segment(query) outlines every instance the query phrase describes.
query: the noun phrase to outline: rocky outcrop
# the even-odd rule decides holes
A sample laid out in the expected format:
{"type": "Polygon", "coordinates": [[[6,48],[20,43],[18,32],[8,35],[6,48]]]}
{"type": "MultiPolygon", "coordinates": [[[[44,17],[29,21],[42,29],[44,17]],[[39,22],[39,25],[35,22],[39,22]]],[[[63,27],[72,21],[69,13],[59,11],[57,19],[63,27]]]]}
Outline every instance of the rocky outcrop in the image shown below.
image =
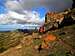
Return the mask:
{"type": "Polygon", "coordinates": [[[60,26],[63,26],[73,24],[75,20],[75,8],[72,9],[68,8],[68,9],[62,12],[58,13],[52,12],[48,12],[45,16],[45,24],[49,24],[47,23],[51,24],[53,24],[51,25],[57,28],[60,26]]]}

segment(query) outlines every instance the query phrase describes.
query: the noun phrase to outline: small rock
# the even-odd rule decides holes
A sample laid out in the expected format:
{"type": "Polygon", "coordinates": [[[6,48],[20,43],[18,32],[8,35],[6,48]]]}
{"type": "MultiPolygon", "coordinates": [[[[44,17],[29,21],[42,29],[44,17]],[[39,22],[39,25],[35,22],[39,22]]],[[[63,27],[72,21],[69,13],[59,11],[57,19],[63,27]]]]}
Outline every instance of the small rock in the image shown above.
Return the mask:
{"type": "Polygon", "coordinates": [[[65,37],[68,38],[72,38],[69,36],[65,37]]]}
{"type": "Polygon", "coordinates": [[[33,49],[38,49],[40,47],[37,45],[33,47],[35,48],[33,49]]]}
{"type": "Polygon", "coordinates": [[[21,49],[22,47],[22,45],[18,45],[17,47],[16,45],[16,49],[21,49]]]}

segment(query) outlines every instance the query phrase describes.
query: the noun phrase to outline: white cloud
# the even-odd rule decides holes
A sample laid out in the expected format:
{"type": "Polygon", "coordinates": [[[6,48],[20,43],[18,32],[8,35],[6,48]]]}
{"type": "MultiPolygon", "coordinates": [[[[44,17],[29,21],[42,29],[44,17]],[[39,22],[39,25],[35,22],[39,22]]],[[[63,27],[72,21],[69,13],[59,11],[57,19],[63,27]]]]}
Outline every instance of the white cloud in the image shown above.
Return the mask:
{"type": "Polygon", "coordinates": [[[41,20],[41,18],[40,18],[38,13],[35,11],[26,11],[25,9],[25,14],[18,14],[20,13],[10,11],[8,14],[10,15],[10,17],[16,20],[21,20],[21,22],[30,22],[39,23],[41,20]]]}
{"type": "Polygon", "coordinates": [[[21,14],[18,13],[13,11],[9,11],[8,14],[11,18],[18,20],[24,20],[24,21],[28,19],[25,19],[25,15],[21,14]]]}
{"type": "Polygon", "coordinates": [[[35,11],[27,11],[25,10],[23,14],[21,13],[22,14],[12,11],[8,11],[8,13],[6,14],[1,14],[0,17],[0,24],[4,24],[13,23],[19,23],[19,22],[24,24],[24,22],[39,23],[40,24],[44,22],[44,19],[40,18],[38,13],[35,11]]]}
{"type": "Polygon", "coordinates": [[[0,14],[0,24],[6,24],[10,22],[12,21],[9,19],[11,17],[6,15],[8,14],[0,14]]]}
{"type": "Polygon", "coordinates": [[[7,9],[12,10],[19,10],[23,9],[20,3],[14,0],[7,0],[7,2],[5,4],[7,8],[7,9]]]}

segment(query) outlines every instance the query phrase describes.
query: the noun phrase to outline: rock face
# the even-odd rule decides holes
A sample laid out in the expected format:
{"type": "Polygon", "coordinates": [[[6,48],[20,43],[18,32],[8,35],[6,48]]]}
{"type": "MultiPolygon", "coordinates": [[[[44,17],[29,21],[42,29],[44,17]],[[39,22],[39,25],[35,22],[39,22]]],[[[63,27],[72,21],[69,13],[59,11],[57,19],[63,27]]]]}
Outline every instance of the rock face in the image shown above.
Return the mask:
{"type": "Polygon", "coordinates": [[[64,19],[64,15],[62,14],[57,13],[53,12],[48,12],[46,15],[46,22],[59,22],[62,23],[60,22],[64,19]]]}
{"type": "Polygon", "coordinates": [[[46,15],[45,19],[45,23],[48,23],[53,24],[51,25],[57,28],[58,28],[58,25],[61,24],[62,20],[63,22],[64,16],[64,15],[60,13],[50,12],[49,11],[46,15]]]}
{"type": "Polygon", "coordinates": [[[45,16],[45,22],[46,26],[48,24],[50,24],[51,27],[51,25],[57,28],[61,25],[64,24],[62,25],[67,24],[67,26],[69,22],[70,24],[73,23],[74,19],[75,21],[75,8],[71,9],[70,8],[66,10],[66,11],[58,13],[52,12],[48,12],[45,16]]]}

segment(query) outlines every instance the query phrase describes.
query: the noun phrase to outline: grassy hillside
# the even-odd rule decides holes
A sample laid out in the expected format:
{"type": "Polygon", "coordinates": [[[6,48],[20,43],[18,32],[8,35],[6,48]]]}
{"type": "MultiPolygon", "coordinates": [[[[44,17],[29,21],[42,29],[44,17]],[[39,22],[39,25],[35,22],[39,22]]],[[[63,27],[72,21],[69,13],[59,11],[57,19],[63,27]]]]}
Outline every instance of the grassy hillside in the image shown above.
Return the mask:
{"type": "Polygon", "coordinates": [[[0,32],[0,52],[1,52],[11,47],[15,46],[20,43],[20,40],[22,37],[21,33],[17,31],[13,31],[11,32],[0,32]]]}

